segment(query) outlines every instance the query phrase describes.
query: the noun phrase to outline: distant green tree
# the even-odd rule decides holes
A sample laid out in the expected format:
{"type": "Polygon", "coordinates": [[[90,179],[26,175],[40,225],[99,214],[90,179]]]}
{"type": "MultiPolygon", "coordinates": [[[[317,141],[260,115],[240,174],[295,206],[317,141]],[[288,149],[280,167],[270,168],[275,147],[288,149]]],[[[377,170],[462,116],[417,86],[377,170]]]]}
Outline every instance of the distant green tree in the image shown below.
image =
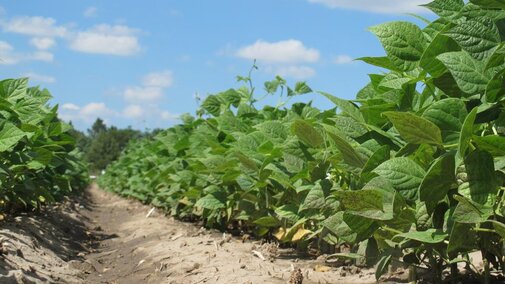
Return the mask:
{"type": "Polygon", "coordinates": [[[90,166],[90,172],[99,172],[107,167],[110,163],[118,158],[120,154],[127,145],[131,139],[142,137],[143,133],[130,127],[123,129],[119,129],[113,126],[108,128],[102,119],[98,118],[88,131],[89,143],[85,151],[85,157],[90,166]]]}

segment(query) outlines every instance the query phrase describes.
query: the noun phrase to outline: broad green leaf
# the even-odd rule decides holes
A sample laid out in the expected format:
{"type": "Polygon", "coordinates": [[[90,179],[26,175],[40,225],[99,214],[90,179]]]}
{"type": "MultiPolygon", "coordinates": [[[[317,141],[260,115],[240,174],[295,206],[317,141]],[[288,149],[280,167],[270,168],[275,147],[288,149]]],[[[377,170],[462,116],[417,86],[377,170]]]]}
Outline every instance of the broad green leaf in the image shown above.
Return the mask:
{"type": "Polygon", "coordinates": [[[403,238],[418,241],[423,243],[434,244],[440,243],[444,241],[448,236],[448,234],[438,230],[434,229],[428,229],[430,230],[422,231],[413,231],[396,235],[395,235],[393,239],[403,238]]]}
{"type": "Polygon", "coordinates": [[[226,91],[219,94],[218,96],[222,97],[224,102],[235,107],[238,107],[240,103],[242,98],[240,93],[234,89],[230,89],[226,91]]]}
{"type": "Polygon", "coordinates": [[[2,130],[0,132],[0,152],[3,152],[11,150],[26,134],[12,123],[10,122],[6,122],[3,126],[2,130]]]}
{"type": "Polygon", "coordinates": [[[422,57],[420,62],[420,66],[426,71],[436,78],[442,76],[447,70],[446,66],[436,57],[441,54],[452,51],[458,51],[461,49],[458,45],[453,39],[442,33],[439,33],[432,41],[426,49],[422,57]]]}
{"type": "Polygon", "coordinates": [[[212,192],[201,198],[195,203],[195,207],[198,207],[213,210],[224,208],[226,207],[226,201],[227,197],[226,192],[220,190],[218,191],[212,192]]]}
{"type": "Polygon", "coordinates": [[[505,137],[493,135],[489,136],[473,136],[472,140],[476,143],[477,147],[481,150],[487,151],[495,157],[500,156],[505,156],[505,137]]]}
{"type": "Polygon", "coordinates": [[[505,9],[505,0],[470,0],[470,2],[476,5],[477,5],[488,8],[492,8],[505,9]]]}
{"type": "Polygon", "coordinates": [[[300,212],[304,210],[313,209],[320,209],[324,207],[325,203],[325,196],[322,188],[320,184],[316,184],[318,185],[313,186],[311,190],[308,193],[300,208],[300,212]]]}
{"type": "Polygon", "coordinates": [[[455,221],[460,223],[471,224],[478,224],[484,222],[493,214],[493,211],[490,207],[483,205],[477,203],[469,200],[461,196],[455,195],[454,198],[459,202],[454,211],[452,216],[455,221]]]}
{"type": "Polygon", "coordinates": [[[461,51],[459,52],[450,52],[442,54],[436,57],[448,68],[461,90],[466,93],[471,94],[483,93],[486,89],[490,78],[489,74],[484,71],[485,66],[484,63],[473,58],[466,52],[461,51]]]}
{"type": "Polygon", "coordinates": [[[359,122],[364,122],[364,120],[363,116],[360,111],[361,110],[354,105],[354,104],[349,101],[336,97],[327,93],[322,92],[318,92],[327,98],[331,101],[344,113],[348,115],[354,119],[359,122]]]}
{"type": "Polygon", "coordinates": [[[503,70],[495,75],[489,82],[486,88],[486,97],[485,97],[487,102],[496,102],[501,100],[505,94],[505,70],[503,70]]]}
{"type": "Polygon", "coordinates": [[[267,227],[277,227],[280,225],[279,220],[271,216],[264,216],[266,217],[262,217],[254,221],[255,224],[260,226],[267,227]]]}
{"type": "Polygon", "coordinates": [[[368,173],[372,171],[381,164],[386,161],[390,159],[390,147],[386,145],[381,147],[377,150],[377,151],[373,153],[363,167],[361,173],[361,175],[368,173]]]}
{"type": "Polygon", "coordinates": [[[420,200],[429,203],[436,203],[441,200],[445,198],[448,192],[452,185],[456,183],[455,170],[455,159],[453,154],[446,154],[435,161],[428,171],[423,180],[419,188],[419,196],[420,200]]]}
{"type": "Polygon", "coordinates": [[[498,29],[491,19],[483,18],[478,18],[474,19],[471,19],[460,24],[445,33],[455,40],[460,45],[463,50],[467,52],[475,58],[479,60],[489,56],[501,41],[498,29]]]}
{"type": "Polygon", "coordinates": [[[376,168],[373,172],[390,181],[394,188],[406,199],[410,201],[416,200],[417,198],[418,189],[426,173],[423,168],[410,159],[408,158],[401,157],[399,158],[394,158],[383,163],[376,168]]]}
{"type": "Polygon", "coordinates": [[[462,100],[454,98],[450,98],[446,99],[443,99],[432,104],[425,110],[422,116],[437,125],[441,131],[444,143],[454,144],[458,142],[463,123],[467,114],[466,105],[462,100]]]}
{"type": "Polygon", "coordinates": [[[28,86],[28,78],[23,78],[19,79],[9,79],[0,81],[0,97],[12,103],[14,103],[18,100],[26,97],[28,86]]]}
{"type": "Polygon", "coordinates": [[[203,109],[214,116],[219,116],[221,112],[221,102],[216,95],[209,95],[204,101],[201,106],[202,110],[203,109]]]}
{"type": "Polygon", "coordinates": [[[369,64],[372,65],[390,70],[395,71],[401,72],[403,70],[401,70],[396,66],[393,63],[387,56],[383,57],[364,57],[358,58],[355,60],[360,60],[369,64]]]}
{"type": "Polygon", "coordinates": [[[314,148],[321,146],[324,142],[323,136],[320,133],[320,132],[309,123],[303,120],[297,120],[293,122],[292,127],[294,133],[301,141],[310,146],[314,148]]]}
{"type": "Polygon", "coordinates": [[[311,93],[312,91],[312,89],[305,83],[307,82],[297,82],[295,85],[295,90],[296,94],[304,94],[311,93]]]}
{"type": "Polygon", "coordinates": [[[327,133],[334,142],[338,149],[341,153],[343,157],[345,162],[350,165],[356,167],[361,168],[364,164],[363,160],[353,147],[346,141],[336,128],[325,124],[324,127],[327,133]]]}
{"type": "Polygon", "coordinates": [[[337,191],[336,194],[339,201],[345,212],[351,214],[375,220],[391,220],[393,217],[393,209],[394,193],[387,192],[382,190],[374,189],[366,189],[368,190],[346,191],[337,191]]]}
{"type": "Polygon", "coordinates": [[[442,144],[442,140],[441,131],[435,124],[428,120],[411,113],[403,112],[385,112],[384,115],[389,118],[402,137],[406,141],[409,143],[418,144],[423,144],[423,143],[439,145],[442,144]]]}
{"type": "Polygon", "coordinates": [[[484,204],[488,201],[488,196],[496,193],[498,184],[495,173],[493,157],[492,155],[485,151],[475,150],[466,157],[464,161],[468,176],[468,179],[472,200],[480,204],[484,204]]]}
{"type": "Polygon", "coordinates": [[[464,121],[461,131],[458,146],[458,156],[460,159],[464,159],[467,150],[471,139],[473,134],[473,129],[478,109],[476,106],[467,116],[464,121]]]}
{"type": "Polygon", "coordinates": [[[348,136],[353,138],[357,138],[366,134],[368,131],[363,125],[352,118],[351,117],[341,116],[339,115],[335,117],[331,119],[331,120],[335,122],[335,126],[343,133],[348,136]]]}
{"type": "Polygon", "coordinates": [[[463,0],[436,0],[432,2],[421,6],[427,7],[428,8],[438,15],[443,18],[453,19],[457,16],[464,6],[464,4],[463,0]]]}
{"type": "Polygon", "coordinates": [[[408,22],[391,22],[389,23],[381,24],[370,28],[370,31],[378,37],[386,51],[387,55],[394,65],[403,71],[411,71],[417,67],[426,46],[426,39],[418,26],[408,22]]]}
{"type": "Polygon", "coordinates": [[[448,247],[447,248],[447,253],[451,256],[456,257],[458,253],[470,252],[475,249],[476,245],[476,240],[477,240],[475,231],[473,229],[474,226],[472,224],[458,223],[456,222],[453,226],[450,234],[448,247]]]}

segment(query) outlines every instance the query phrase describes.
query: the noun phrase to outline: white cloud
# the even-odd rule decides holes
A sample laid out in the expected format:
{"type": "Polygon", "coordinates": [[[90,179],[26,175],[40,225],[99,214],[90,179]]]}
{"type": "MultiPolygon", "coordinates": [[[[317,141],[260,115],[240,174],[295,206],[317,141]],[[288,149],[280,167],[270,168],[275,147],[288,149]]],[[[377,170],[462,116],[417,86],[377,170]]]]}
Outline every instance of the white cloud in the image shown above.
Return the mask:
{"type": "Polygon", "coordinates": [[[43,83],[49,83],[47,84],[55,83],[56,81],[56,79],[54,77],[46,75],[39,74],[31,72],[26,73],[22,74],[23,77],[30,77],[28,78],[32,81],[43,83]]]}
{"type": "Polygon", "coordinates": [[[155,102],[163,97],[163,92],[162,88],[156,87],[141,87],[135,86],[137,87],[129,87],[124,90],[123,98],[128,102],[135,103],[155,102]]]}
{"type": "Polygon", "coordinates": [[[289,63],[312,62],[317,62],[321,56],[317,49],[305,47],[303,43],[298,40],[291,39],[277,42],[268,42],[261,40],[256,41],[254,44],[240,48],[236,53],[236,56],[251,60],[256,59],[268,63],[289,63]]]}
{"type": "Polygon", "coordinates": [[[428,12],[427,8],[419,7],[419,5],[428,3],[426,0],[364,0],[360,1],[352,0],[307,0],[311,3],[315,3],[322,4],[331,8],[338,8],[364,11],[368,12],[388,14],[407,13],[417,13],[428,12]]]}
{"type": "Polygon", "coordinates": [[[86,53],[103,54],[122,56],[130,56],[140,52],[141,48],[137,36],[137,30],[128,27],[123,25],[115,25],[113,26],[105,24],[101,24],[85,31],[78,32],[71,42],[70,46],[73,50],[86,53]]]}
{"type": "Polygon", "coordinates": [[[180,117],[180,115],[171,113],[167,111],[162,111],[161,114],[161,118],[164,120],[171,121],[178,120],[180,117]]]}
{"type": "Polygon", "coordinates": [[[51,62],[54,60],[54,56],[52,53],[45,51],[39,51],[31,53],[22,53],[16,52],[12,46],[8,43],[0,40],[0,65],[13,65],[23,61],[38,61],[51,62]]]}
{"type": "Polygon", "coordinates": [[[118,116],[117,112],[107,107],[105,103],[92,102],[85,105],[81,107],[72,103],[67,103],[63,105],[58,115],[64,120],[69,121],[77,121],[87,123],[91,123],[98,118],[102,118],[106,121],[118,116]]]}
{"type": "Polygon", "coordinates": [[[22,60],[40,61],[51,62],[54,60],[54,56],[52,53],[45,51],[38,51],[33,53],[27,54],[25,58],[22,58],[22,60]]]}
{"type": "Polygon", "coordinates": [[[37,49],[42,50],[46,50],[54,46],[56,43],[54,39],[49,37],[35,37],[30,40],[30,44],[36,47],[37,49]]]}
{"type": "Polygon", "coordinates": [[[144,116],[144,112],[143,108],[139,105],[128,105],[128,106],[124,108],[123,113],[124,116],[128,118],[132,118],[137,119],[143,116],[144,116]]]}
{"type": "Polygon", "coordinates": [[[43,37],[64,37],[69,33],[66,27],[56,25],[56,21],[52,18],[47,18],[39,16],[30,17],[26,16],[22,16],[20,17],[16,17],[6,22],[2,23],[4,31],[9,32],[23,34],[32,36],[43,37]]]}
{"type": "Polygon", "coordinates": [[[173,83],[173,74],[171,71],[167,70],[166,71],[158,72],[151,73],[144,76],[142,82],[144,86],[151,87],[167,88],[171,86],[173,83]]]}
{"type": "Polygon", "coordinates": [[[339,65],[352,63],[353,62],[353,58],[347,55],[339,55],[335,58],[334,63],[339,65]]]}
{"type": "Polygon", "coordinates": [[[84,17],[91,18],[91,17],[95,17],[97,16],[97,12],[98,12],[96,7],[91,6],[91,7],[86,8],[83,13],[84,17]]]}
{"type": "Polygon", "coordinates": [[[153,72],[148,74],[143,77],[141,82],[141,86],[131,86],[124,89],[123,93],[123,97],[126,102],[131,103],[140,104],[155,103],[159,102],[162,98],[164,94],[164,90],[172,86],[173,82],[173,72],[169,70],[158,72],[153,72]]]}
{"type": "Polygon", "coordinates": [[[280,75],[282,77],[291,77],[296,79],[301,80],[307,79],[316,75],[316,71],[312,68],[307,66],[283,66],[285,67],[281,67],[276,70],[276,75],[280,75]]]}
{"type": "Polygon", "coordinates": [[[80,109],[81,108],[77,105],[72,103],[66,103],[61,106],[61,109],[66,110],[71,110],[76,111],[80,109]]]}

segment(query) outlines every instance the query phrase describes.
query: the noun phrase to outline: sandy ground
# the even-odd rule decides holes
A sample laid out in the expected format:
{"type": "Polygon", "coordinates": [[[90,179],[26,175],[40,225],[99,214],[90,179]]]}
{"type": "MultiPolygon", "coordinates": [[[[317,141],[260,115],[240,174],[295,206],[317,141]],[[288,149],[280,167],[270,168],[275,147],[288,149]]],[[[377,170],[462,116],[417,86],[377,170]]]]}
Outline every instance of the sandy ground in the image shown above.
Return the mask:
{"type": "Polygon", "coordinates": [[[303,259],[290,250],[278,249],[273,245],[263,245],[259,242],[237,238],[219,232],[202,229],[194,224],[181,222],[165,216],[161,211],[154,210],[146,217],[152,208],[135,201],[124,199],[91,186],[82,198],[68,200],[61,205],[50,208],[41,213],[32,213],[18,216],[0,224],[0,283],[198,283],[302,283],[375,283],[374,270],[355,267],[331,267],[322,260],[303,259]],[[299,280],[303,275],[303,282],[295,282],[293,278],[296,273],[299,280]]]}

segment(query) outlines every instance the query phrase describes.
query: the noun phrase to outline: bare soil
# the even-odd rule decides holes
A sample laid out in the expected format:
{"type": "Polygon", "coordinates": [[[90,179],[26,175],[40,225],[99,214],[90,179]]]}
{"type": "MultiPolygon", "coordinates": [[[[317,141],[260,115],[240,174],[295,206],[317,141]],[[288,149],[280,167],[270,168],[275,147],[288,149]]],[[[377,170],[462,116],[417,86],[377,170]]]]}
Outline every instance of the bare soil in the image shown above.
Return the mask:
{"type": "MultiPolygon", "coordinates": [[[[162,212],[132,200],[124,199],[92,186],[81,197],[68,199],[60,205],[45,209],[41,212],[20,215],[0,223],[0,283],[194,283],[354,283],[375,283],[374,270],[352,266],[338,266],[325,263],[324,259],[305,259],[290,249],[281,249],[273,244],[263,244],[259,241],[233,237],[228,234],[204,229],[192,223],[184,223],[165,216],[162,212]]],[[[389,280],[395,282],[405,280],[404,272],[400,270],[395,274],[391,274],[389,280]]]]}

